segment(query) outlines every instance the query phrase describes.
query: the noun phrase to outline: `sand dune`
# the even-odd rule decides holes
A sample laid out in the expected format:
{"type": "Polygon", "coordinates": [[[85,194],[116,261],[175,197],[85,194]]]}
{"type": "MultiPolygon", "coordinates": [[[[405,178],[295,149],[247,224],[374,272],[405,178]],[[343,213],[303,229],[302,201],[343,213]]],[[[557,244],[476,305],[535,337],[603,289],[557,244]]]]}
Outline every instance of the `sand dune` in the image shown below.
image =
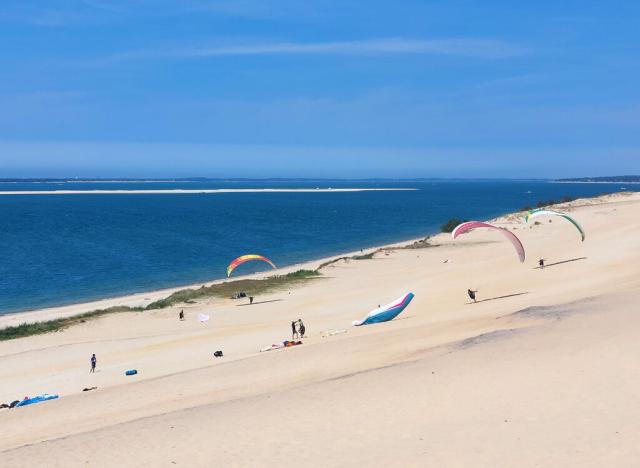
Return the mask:
{"type": "Polygon", "coordinates": [[[300,288],[259,298],[263,303],[242,308],[233,300],[213,300],[186,306],[187,322],[177,321],[178,308],[151,312],[118,314],[82,324],[58,333],[0,343],[0,402],[42,392],[59,393],[63,398],[31,407],[0,411],[0,466],[175,466],[273,466],[288,462],[311,466],[636,466],[640,456],[640,411],[636,401],[640,388],[638,326],[633,300],[640,290],[639,195],[628,194],[580,201],[567,205],[588,232],[588,241],[581,244],[571,226],[557,221],[530,226],[514,215],[497,220],[521,237],[530,257],[521,266],[511,246],[490,233],[478,232],[453,242],[448,235],[435,238],[440,247],[414,250],[394,248],[372,260],[340,262],[324,270],[325,277],[300,288]],[[415,302],[395,322],[353,329],[350,321],[410,290],[416,294],[415,302]],[[257,350],[288,337],[290,320],[304,318],[308,336],[303,346],[262,354],[257,350]],[[99,373],[88,375],[88,357],[97,352],[99,373]],[[479,290],[480,304],[468,304],[467,287],[479,290]],[[321,330],[348,328],[347,333],[323,339],[321,330]],[[194,319],[200,311],[211,315],[212,321],[201,325],[194,319]],[[123,372],[136,367],[141,374],[128,379],[123,372]],[[553,267],[535,269],[541,256],[553,267]],[[221,348],[226,354],[216,361],[211,354],[221,348]],[[97,391],[82,393],[87,386],[99,386],[97,391]]]}

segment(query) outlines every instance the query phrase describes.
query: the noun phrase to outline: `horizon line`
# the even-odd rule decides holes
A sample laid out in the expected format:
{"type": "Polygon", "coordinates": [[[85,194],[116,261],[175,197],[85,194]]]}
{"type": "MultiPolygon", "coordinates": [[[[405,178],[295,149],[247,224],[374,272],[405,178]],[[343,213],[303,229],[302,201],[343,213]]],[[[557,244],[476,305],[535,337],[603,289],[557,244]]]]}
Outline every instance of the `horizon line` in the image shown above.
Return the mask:
{"type": "Polygon", "coordinates": [[[599,176],[546,177],[434,177],[414,177],[410,178],[400,177],[278,177],[145,177],[80,177],[76,176],[70,177],[8,177],[0,178],[0,183],[44,183],[49,182],[78,183],[89,182],[98,183],[137,182],[157,183],[176,182],[237,182],[248,181],[265,182],[272,181],[276,182],[299,181],[331,181],[364,182],[388,181],[392,182],[413,181],[453,181],[458,180],[481,181],[556,181],[602,179],[636,178],[640,178],[640,175],[624,174],[623,175],[599,176]]]}

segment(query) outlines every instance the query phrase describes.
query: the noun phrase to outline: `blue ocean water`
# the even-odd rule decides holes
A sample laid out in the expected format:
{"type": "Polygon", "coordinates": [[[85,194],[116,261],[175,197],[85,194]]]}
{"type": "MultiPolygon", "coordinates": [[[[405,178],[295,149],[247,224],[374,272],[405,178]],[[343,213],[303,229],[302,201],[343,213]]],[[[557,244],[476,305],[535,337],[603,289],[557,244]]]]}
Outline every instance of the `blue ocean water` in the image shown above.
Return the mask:
{"type": "MultiPolygon", "coordinates": [[[[542,181],[401,181],[394,182],[324,181],[270,181],[110,183],[0,183],[0,190],[173,189],[249,188],[382,187],[416,188],[416,191],[339,193],[281,193],[58,195],[0,195],[0,314],[67,304],[168,287],[178,286],[225,277],[225,268],[233,258],[246,253],[264,254],[282,266],[373,246],[432,234],[450,218],[487,219],[540,201],[568,196],[591,196],[606,192],[618,192],[624,184],[559,184],[542,181]]],[[[263,266],[246,264],[241,269],[243,274],[263,266]]]]}

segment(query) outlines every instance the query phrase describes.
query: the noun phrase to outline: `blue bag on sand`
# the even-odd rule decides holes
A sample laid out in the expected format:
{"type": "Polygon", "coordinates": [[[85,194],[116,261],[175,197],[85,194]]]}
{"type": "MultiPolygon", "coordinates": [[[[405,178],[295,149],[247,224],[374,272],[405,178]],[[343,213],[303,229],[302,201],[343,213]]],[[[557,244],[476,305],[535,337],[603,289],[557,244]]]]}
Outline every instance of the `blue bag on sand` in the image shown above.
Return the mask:
{"type": "Polygon", "coordinates": [[[125,372],[126,376],[132,376],[137,374],[139,372],[136,370],[129,370],[125,372]]]}

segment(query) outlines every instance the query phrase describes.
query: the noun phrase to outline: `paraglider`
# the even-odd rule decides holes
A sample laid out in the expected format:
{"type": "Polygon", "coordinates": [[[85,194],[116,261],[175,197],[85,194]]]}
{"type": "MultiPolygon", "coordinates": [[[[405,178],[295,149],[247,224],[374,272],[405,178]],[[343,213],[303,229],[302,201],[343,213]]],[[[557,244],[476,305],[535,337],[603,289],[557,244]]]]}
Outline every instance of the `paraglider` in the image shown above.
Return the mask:
{"type": "Polygon", "coordinates": [[[542,216],[558,216],[563,218],[571,223],[579,232],[581,236],[582,241],[584,242],[586,238],[586,234],[578,222],[574,219],[568,215],[563,213],[543,208],[544,209],[538,209],[528,212],[525,218],[526,222],[529,222],[529,220],[542,216]]]}
{"type": "Polygon", "coordinates": [[[365,319],[358,321],[353,321],[353,326],[370,325],[368,324],[380,323],[392,320],[405,310],[406,307],[410,304],[414,297],[414,293],[409,293],[389,304],[381,307],[369,313],[365,319]]]}
{"type": "Polygon", "coordinates": [[[476,229],[479,228],[485,228],[499,232],[509,240],[516,250],[521,263],[524,263],[526,256],[523,245],[516,235],[504,228],[497,227],[487,223],[476,221],[471,221],[460,224],[453,230],[452,235],[454,239],[461,235],[476,229]]]}
{"type": "Polygon", "coordinates": [[[265,257],[260,255],[251,254],[249,255],[245,255],[237,258],[231,262],[227,269],[227,277],[230,277],[234,270],[240,265],[247,262],[251,261],[255,261],[257,260],[265,262],[272,266],[274,269],[277,268],[275,264],[272,261],[265,257]]]}

